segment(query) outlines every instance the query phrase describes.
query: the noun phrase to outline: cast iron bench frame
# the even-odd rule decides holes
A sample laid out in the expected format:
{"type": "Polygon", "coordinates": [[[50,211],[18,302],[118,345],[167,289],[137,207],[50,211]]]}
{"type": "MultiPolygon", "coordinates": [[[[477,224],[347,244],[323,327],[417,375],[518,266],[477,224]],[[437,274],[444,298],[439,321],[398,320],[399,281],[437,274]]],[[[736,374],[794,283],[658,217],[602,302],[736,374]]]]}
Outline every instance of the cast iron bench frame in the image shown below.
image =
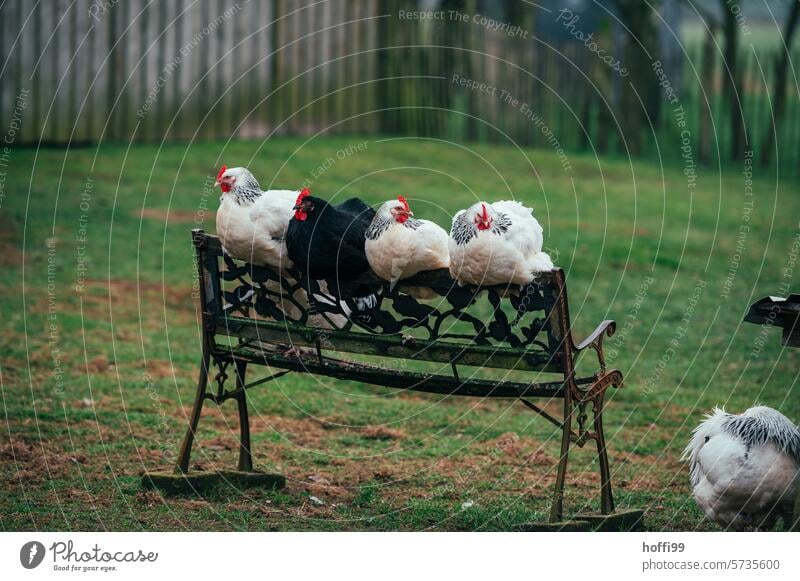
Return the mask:
{"type": "MultiPolygon", "coordinates": [[[[309,326],[305,311],[300,323],[251,317],[252,308],[280,320],[274,300],[288,296],[299,287],[314,292],[322,292],[314,281],[291,282],[271,270],[234,261],[224,253],[218,238],[198,229],[192,231],[199,277],[199,295],[202,314],[202,356],[195,400],[174,473],[146,473],[145,484],[168,490],[180,483],[198,489],[210,474],[190,473],[190,455],[205,399],[220,404],[231,398],[237,401],[240,430],[238,471],[227,471],[223,476],[243,485],[266,484],[279,488],[286,482],[282,476],[264,474],[253,470],[246,390],[292,372],[308,373],[396,388],[450,395],[514,398],[562,430],[560,456],[548,523],[563,524],[563,501],[570,446],[595,441],[599,462],[601,515],[579,516],[580,522],[611,523],[624,521],[634,525],[641,521],[641,511],[615,512],[610,470],[602,419],[606,389],[623,386],[622,372],[606,368],[602,339],[615,333],[615,321],[605,319],[585,340],[574,341],[570,320],[565,275],[561,268],[541,274],[518,294],[529,298],[523,307],[518,296],[514,305],[518,315],[511,324],[499,306],[504,297],[502,288],[460,288],[444,270],[423,273],[403,283],[430,287],[455,306],[444,314],[473,324],[477,334],[465,344],[448,341],[434,315],[443,315],[373,277],[367,277],[385,300],[393,299],[406,316],[400,321],[384,316],[383,325],[395,333],[367,333],[349,320],[345,331],[309,326]],[[334,342],[336,352],[431,361],[449,365],[453,374],[447,375],[383,369],[338,359],[323,353],[322,339],[334,342]],[[559,374],[559,380],[533,383],[458,377],[458,364],[559,374]],[[485,291],[494,308],[494,320],[488,325],[458,309],[474,304],[485,291]],[[588,349],[595,352],[600,367],[593,375],[577,377],[576,358],[588,349]],[[563,399],[563,416],[560,420],[527,399],[537,397],[563,399]],[[245,381],[248,364],[266,365],[279,371],[250,383],[245,381]],[[522,331],[522,340],[511,331],[523,315],[539,311],[544,315],[522,331]],[[420,340],[395,331],[425,325],[434,340],[420,340]],[[278,295],[263,291],[262,285],[268,278],[288,292],[278,295]],[[229,368],[235,375],[235,389],[225,389],[229,368]],[[224,290],[224,282],[242,282],[233,292],[224,290]],[[307,350],[286,355],[287,344],[307,350]],[[491,344],[492,339],[513,343],[511,348],[491,344]],[[212,364],[216,369],[214,390],[209,380],[212,364]],[[222,337],[235,339],[234,345],[217,342],[222,337]]],[[[335,302],[307,309],[326,316],[341,309],[335,302]]],[[[346,298],[341,291],[336,299],[346,298]]]]}

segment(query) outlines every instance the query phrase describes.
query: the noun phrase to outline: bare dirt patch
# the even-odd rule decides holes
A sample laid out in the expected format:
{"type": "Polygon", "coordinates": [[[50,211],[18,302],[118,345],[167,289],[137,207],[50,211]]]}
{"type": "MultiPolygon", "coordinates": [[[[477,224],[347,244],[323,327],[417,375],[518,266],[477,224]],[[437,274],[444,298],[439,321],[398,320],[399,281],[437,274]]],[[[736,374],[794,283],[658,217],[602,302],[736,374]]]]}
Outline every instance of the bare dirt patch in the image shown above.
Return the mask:
{"type": "Polygon", "coordinates": [[[90,373],[95,374],[100,374],[115,370],[115,366],[111,363],[110,363],[106,357],[101,355],[94,358],[89,361],[86,366],[86,370],[90,373]]]}
{"type": "Polygon", "coordinates": [[[191,223],[195,223],[198,216],[197,212],[182,210],[151,208],[145,208],[141,210],[132,212],[133,218],[150,219],[162,222],[180,224],[191,223]]]}
{"type": "MultiPolygon", "coordinates": [[[[113,312],[115,327],[115,335],[122,335],[128,339],[139,337],[144,328],[144,332],[163,329],[166,324],[198,324],[199,314],[191,285],[170,285],[162,283],[111,278],[112,279],[88,279],[85,283],[85,291],[82,295],[83,310],[81,315],[88,319],[106,320],[113,312]]],[[[71,305],[65,304],[65,310],[70,310],[71,305]]]]}
{"type": "Polygon", "coordinates": [[[361,437],[370,440],[389,440],[402,439],[406,437],[406,435],[404,431],[383,426],[372,426],[357,430],[357,431],[361,437]]]}
{"type": "Polygon", "coordinates": [[[14,266],[22,264],[24,255],[21,249],[16,246],[15,241],[20,239],[18,233],[18,229],[15,223],[6,218],[0,219],[0,266],[14,266]]]}
{"type": "Polygon", "coordinates": [[[323,440],[329,437],[330,428],[326,429],[326,425],[319,420],[310,418],[290,418],[274,415],[259,414],[257,418],[251,418],[251,433],[261,433],[276,432],[282,435],[287,441],[300,446],[317,449],[321,446],[323,440]]]}
{"type": "Polygon", "coordinates": [[[154,379],[161,379],[174,377],[179,374],[175,369],[171,361],[166,360],[148,359],[146,371],[154,379]]]}
{"type": "Polygon", "coordinates": [[[11,436],[9,440],[5,440],[0,447],[0,461],[4,466],[3,471],[25,485],[39,484],[54,477],[62,476],[75,469],[78,464],[86,464],[87,458],[83,454],[60,451],[25,438],[11,436]]]}

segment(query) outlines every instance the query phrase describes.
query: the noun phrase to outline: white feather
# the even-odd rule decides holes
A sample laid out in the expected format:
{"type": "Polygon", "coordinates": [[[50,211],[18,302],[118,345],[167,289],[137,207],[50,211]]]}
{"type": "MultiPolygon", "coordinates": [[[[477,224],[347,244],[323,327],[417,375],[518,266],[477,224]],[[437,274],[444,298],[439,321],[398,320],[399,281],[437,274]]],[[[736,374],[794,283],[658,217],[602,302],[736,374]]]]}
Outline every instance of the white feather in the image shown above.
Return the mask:
{"type": "Polygon", "coordinates": [[[728,414],[717,408],[694,430],[692,438],[684,452],[683,458],[689,461],[691,482],[695,500],[707,517],[723,527],[738,530],[753,528],[771,528],[777,518],[790,509],[800,479],[800,430],[781,413],[763,405],[749,409],[739,416],[728,414]]]}
{"type": "MultiPolygon", "coordinates": [[[[542,251],[543,241],[543,229],[529,208],[516,201],[501,201],[491,204],[486,203],[488,213],[495,225],[504,221],[507,227],[504,233],[492,228],[481,230],[466,244],[458,244],[451,235],[449,244],[451,275],[462,284],[482,285],[515,284],[525,284],[532,281],[536,273],[551,270],[554,266],[549,256],[542,251]]],[[[468,209],[458,212],[453,219],[454,228],[465,212],[469,221],[483,209],[479,201],[468,209]]]]}
{"type": "Polygon", "coordinates": [[[375,239],[367,238],[365,242],[366,255],[371,268],[378,277],[393,283],[425,271],[448,268],[450,264],[448,248],[448,233],[436,224],[427,220],[415,220],[416,229],[410,228],[394,219],[389,212],[392,206],[397,204],[397,200],[384,203],[375,215],[375,220],[387,220],[389,224],[383,232],[375,239]]]}
{"type": "Polygon", "coordinates": [[[292,264],[287,253],[285,239],[286,233],[298,192],[290,190],[271,190],[265,192],[251,203],[239,204],[230,193],[223,194],[216,217],[216,230],[225,251],[232,257],[258,265],[269,266],[283,270],[290,268],[292,264]]]}

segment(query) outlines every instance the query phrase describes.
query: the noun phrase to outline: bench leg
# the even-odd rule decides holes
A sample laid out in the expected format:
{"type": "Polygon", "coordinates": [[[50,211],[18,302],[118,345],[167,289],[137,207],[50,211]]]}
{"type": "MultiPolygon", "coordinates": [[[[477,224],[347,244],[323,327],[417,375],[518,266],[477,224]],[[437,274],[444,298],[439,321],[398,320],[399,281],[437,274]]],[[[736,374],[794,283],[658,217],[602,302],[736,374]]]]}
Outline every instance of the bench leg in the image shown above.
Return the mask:
{"type": "Polygon", "coordinates": [[[195,400],[191,414],[188,428],[181,446],[175,471],[179,473],[188,473],[192,445],[199,421],[205,396],[208,381],[210,358],[209,354],[204,351],[201,361],[201,366],[195,400]]]}
{"type": "Polygon", "coordinates": [[[240,434],[240,445],[238,466],[238,470],[244,472],[252,472],[253,468],[251,451],[250,436],[249,417],[245,391],[242,389],[245,384],[245,379],[247,364],[245,361],[236,361],[236,389],[241,390],[236,396],[239,414],[240,434]]]}
{"type": "MultiPolygon", "coordinates": [[[[197,494],[223,486],[232,486],[237,489],[253,487],[263,487],[271,489],[278,489],[285,487],[285,476],[278,474],[267,474],[253,470],[250,443],[249,421],[246,398],[243,390],[231,396],[237,400],[241,433],[238,470],[197,471],[190,474],[189,467],[191,450],[206,394],[209,373],[210,355],[205,350],[202,360],[197,392],[187,431],[180,450],[177,464],[173,472],[157,471],[145,472],[142,478],[143,487],[157,489],[167,494],[197,494]]],[[[245,385],[246,362],[235,361],[237,390],[245,385]]],[[[214,360],[220,368],[217,380],[221,385],[226,380],[225,367],[229,364],[228,360],[221,362],[214,360]]]]}
{"type": "Polygon", "coordinates": [[[554,523],[561,522],[563,518],[563,501],[565,482],[568,463],[568,456],[570,444],[571,432],[572,408],[571,398],[567,395],[564,399],[564,416],[562,430],[561,453],[558,468],[553,501],[551,509],[549,522],[554,523]]]}
{"type": "Polygon", "coordinates": [[[614,504],[612,491],[610,470],[602,421],[603,403],[604,398],[602,393],[593,400],[593,405],[594,427],[596,436],[595,439],[597,447],[600,470],[601,484],[601,512],[605,515],[610,514],[614,512],[614,504]]]}

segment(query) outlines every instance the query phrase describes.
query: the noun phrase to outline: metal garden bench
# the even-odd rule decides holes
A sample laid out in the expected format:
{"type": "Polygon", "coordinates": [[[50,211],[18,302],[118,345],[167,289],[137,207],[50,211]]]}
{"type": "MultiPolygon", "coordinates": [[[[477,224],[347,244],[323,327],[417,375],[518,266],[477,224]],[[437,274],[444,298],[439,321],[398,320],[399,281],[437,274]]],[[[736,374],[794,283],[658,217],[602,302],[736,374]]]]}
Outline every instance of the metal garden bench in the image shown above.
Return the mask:
{"type": "Polygon", "coordinates": [[[628,528],[641,520],[642,511],[615,512],[611,476],[602,419],[605,393],[610,386],[619,387],[624,383],[621,371],[606,369],[602,340],[615,332],[615,322],[606,319],[580,343],[573,340],[564,272],[560,269],[538,275],[535,281],[512,294],[505,288],[461,288],[445,270],[422,273],[402,284],[432,288],[439,300],[422,302],[403,292],[403,286],[394,287],[369,276],[357,283],[373,286],[380,301],[368,321],[344,317],[344,304],[355,310],[346,288],[332,284],[322,289],[316,281],[286,279],[271,269],[238,262],[224,254],[218,238],[199,230],[192,230],[199,275],[202,316],[202,355],[199,381],[189,423],[174,472],[146,473],[144,484],[174,491],[201,488],[221,474],[190,472],[190,453],[205,399],[220,404],[229,399],[236,399],[239,414],[240,440],[238,469],[220,475],[239,485],[259,484],[282,487],[285,478],[253,471],[246,391],[291,372],[307,373],[401,389],[461,396],[515,398],[561,430],[561,448],[549,520],[550,526],[564,526],[563,498],[570,447],[593,441],[597,449],[600,479],[600,515],[584,516],[569,521],[569,527],[628,528]],[[439,372],[407,371],[340,358],[347,353],[379,359],[394,358],[439,363],[439,372]],[[493,380],[463,373],[464,366],[546,374],[550,381],[493,380]],[[576,376],[576,358],[587,349],[595,352],[600,368],[590,376],[576,376]],[[561,399],[564,413],[560,420],[532,402],[531,398],[561,399]],[[246,371],[251,364],[268,366],[272,374],[247,384],[246,371]],[[311,315],[325,319],[331,328],[308,324],[311,315]],[[311,306],[296,297],[311,295],[311,306]],[[236,384],[229,388],[225,383],[232,374],[236,384]]]}

